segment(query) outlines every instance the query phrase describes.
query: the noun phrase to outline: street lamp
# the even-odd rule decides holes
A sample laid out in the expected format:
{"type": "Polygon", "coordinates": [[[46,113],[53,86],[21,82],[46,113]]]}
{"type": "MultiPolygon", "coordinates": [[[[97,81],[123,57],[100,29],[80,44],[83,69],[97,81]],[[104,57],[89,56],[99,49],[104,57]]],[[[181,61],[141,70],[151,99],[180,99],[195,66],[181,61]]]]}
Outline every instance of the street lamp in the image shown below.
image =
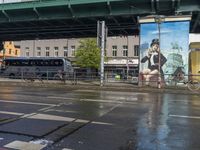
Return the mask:
{"type": "Polygon", "coordinates": [[[158,87],[160,90],[161,86],[161,71],[160,73],[161,69],[161,59],[160,59],[161,57],[160,53],[161,55],[160,43],[161,45],[161,26],[160,26],[162,22],[166,21],[165,20],[165,17],[163,16],[158,15],[157,17],[156,15],[154,19],[157,24],[158,29],[158,33],[159,45],[159,57],[158,55],[159,59],[159,63],[158,61],[159,65],[158,63],[159,67],[158,70],[159,74],[158,75],[158,87]]]}
{"type": "Polygon", "coordinates": [[[127,55],[126,59],[128,59],[126,61],[127,65],[126,63],[127,67],[127,70],[126,75],[127,73],[126,78],[128,82],[128,78],[129,68],[129,62],[128,55],[129,43],[128,39],[129,41],[128,36],[128,35],[126,36],[127,38],[127,50],[126,55],[127,55]]]}

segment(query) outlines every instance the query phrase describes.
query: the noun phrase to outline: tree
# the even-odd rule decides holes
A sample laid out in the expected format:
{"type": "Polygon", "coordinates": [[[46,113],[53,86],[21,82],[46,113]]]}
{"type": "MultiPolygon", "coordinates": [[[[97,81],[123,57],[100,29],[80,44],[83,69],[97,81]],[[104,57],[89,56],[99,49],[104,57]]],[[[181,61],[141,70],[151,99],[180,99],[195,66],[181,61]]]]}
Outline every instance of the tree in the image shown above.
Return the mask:
{"type": "Polygon", "coordinates": [[[76,59],[76,64],[81,67],[86,68],[91,68],[98,69],[100,64],[100,49],[98,48],[96,40],[92,38],[89,38],[87,39],[82,40],[81,39],[80,44],[77,50],[76,51],[75,57],[76,59]]]}

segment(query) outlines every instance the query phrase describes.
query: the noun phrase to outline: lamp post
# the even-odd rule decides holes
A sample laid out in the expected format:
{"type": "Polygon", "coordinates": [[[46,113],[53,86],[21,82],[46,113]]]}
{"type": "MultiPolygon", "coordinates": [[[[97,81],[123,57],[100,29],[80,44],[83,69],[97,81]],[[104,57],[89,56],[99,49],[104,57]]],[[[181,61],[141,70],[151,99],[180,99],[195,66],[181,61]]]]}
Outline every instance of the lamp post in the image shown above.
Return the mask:
{"type": "Polygon", "coordinates": [[[128,40],[128,34],[127,37],[127,51],[126,55],[127,55],[126,59],[128,60],[126,60],[127,66],[127,70],[126,75],[127,73],[126,78],[128,80],[129,66],[127,65],[129,65],[128,52],[129,43],[128,40]]]}
{"type": "Polygon", "coordinates": [[[161,23],[164,22],[164,16],[162,16],[158,15],[157,17],[156,15],[154,19],[157,24],[158,29],[158,33],[159,45],[159,51],[158,55],[159,59],[158,66],[159,66],[158,71],[159,72],[158,77],[158,87],[160,90],[161,86],[161,51],[160,47],[161,41],[161,23]]]}

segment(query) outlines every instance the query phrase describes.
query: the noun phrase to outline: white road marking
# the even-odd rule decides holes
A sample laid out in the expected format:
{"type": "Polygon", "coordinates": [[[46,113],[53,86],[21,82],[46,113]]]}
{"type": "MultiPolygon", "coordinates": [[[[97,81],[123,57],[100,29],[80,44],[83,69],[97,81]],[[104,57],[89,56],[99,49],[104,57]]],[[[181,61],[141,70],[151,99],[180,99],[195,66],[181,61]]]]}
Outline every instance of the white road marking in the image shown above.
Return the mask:
{"type": "Polygon", "coordinates": [[[74,122],[83,123],[88,123],[90,121],[88,120],[78,119],[74,122]]]}
{"type": "Polygon", "coordinates": [[[56,112],[69,113],[77,113],[77,111],[64,110],[52,109],[48,109],[43,112],[56,112]]]}
{"type": "Polygon", "coordinates": [[[75,120],[75,118],[65,117],[55,115],[41,114],[37,114],[29,117],[26,118],[35,119],[47,120],[58,121],[66,121],[70,122],[74,120],[75,120]]]}
{"type": "Polygon", "coordinates": [[[29,141],[29,143],[39,144],[46,145],[53,144],[53,141],[51,141],[44,139],[35,139],[37,140],[29,141]]]}
{"type": "Polygon", "coordinates": [[[37,144],[21,141],[14,141],[6,145],[4,145],[4,147],[9,148],[20,150],[40,150],[44,148],[45,147],[47,146],[45,145],[37,144]]]}
{"type": "Polygon", "coordinates": [[[55,104],[51,104],[41,103],[30,102],[18,101],[2,100],[0,100],[0,102],[6,103],[10,103],[21,104],[36,105],[45,106],[57,106],[55,104]]]}
{"type": "Polygon", "coordinates": [[[111,103],[118,103],[122,104],[123,102],[120,101],[110,100],[96,99],[80,99],[80,101],[85,101],[98,102],[111,103]]]}
{"type": "Polygon", "coordinates": [[[74,150],[72,149],[64,148],[61,150],[74,150]]]}
{"type": "Polygon", "coordinates": [[[16,115],[20,116],[25,114],[23,113],[11,112],[7,111],[0,111],[0,114],[5,114],[16,115]]]}
{"type": "Polygon", "coordinates": [[[177,115],[168,115],[171,117],[176,117],[183,118],[196,119],[200,119],[200,116],[191,116],[177,115]]]}
{"type": "Polygon", "coordinates": [[[92,123],[94,124],[105,125],[114,125],[110,123],[100,122],[93,121],[92,123]]]}
{"type": "Polygon", "coordinates": [[[63,97],[57,97],[51,96],[47,96],[47,98],[54,99],[64,99],[71,100],[75,100],[77,98],[73,98],[63,97]]]}
{"type": "Polygon", "coordinates": [[[38,114],[36,113],[29,113],[31,114],[26,114],[19,118],[25,118],[38,114]]]}
{"type": "Polygon", "coordinates": [[[54,107],[56,106],[48,106],[50,107],[45,107],[38,110],[39,111],[45,111],[54,107]]]}
{"type": "Polygon", "coordinates": [[[124,100],[118,101],[120,100],[112,100],[98,99],[80,99],[80,101],[84,101],[95,102],[110,103],[114,103],[121,104],[133,104],[130,102],[136,102],[137,100],[138,99],[133,100],[135,99],[131,100],[127,101],[127,102],[124,100]]]}

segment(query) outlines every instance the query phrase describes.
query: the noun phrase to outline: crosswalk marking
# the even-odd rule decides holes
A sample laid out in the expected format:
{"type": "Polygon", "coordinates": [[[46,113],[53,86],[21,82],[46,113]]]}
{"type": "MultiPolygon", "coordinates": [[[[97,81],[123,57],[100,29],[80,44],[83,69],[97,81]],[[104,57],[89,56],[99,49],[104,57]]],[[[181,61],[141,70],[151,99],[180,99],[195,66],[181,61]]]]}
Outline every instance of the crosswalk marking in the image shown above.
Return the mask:
{"type": "Polygon", "coordinates": [[[20,150],[40,150],[44,148],[45,147],[47,146],[45,145],[37,144],[21,141],[14,141],[10,143],[9,142],[6,146],[5,144],[4,147],[9,148],[20,150]]]}
{"type": "Polygon", "coordinates": [[[58,121],[67,121],[71,122],[71,121],[75,120],[75,118],[65,117],[55,115],[41,114],[37,114],[29,117],[26,118],[35,119],[47,120],[58,121]]]}

